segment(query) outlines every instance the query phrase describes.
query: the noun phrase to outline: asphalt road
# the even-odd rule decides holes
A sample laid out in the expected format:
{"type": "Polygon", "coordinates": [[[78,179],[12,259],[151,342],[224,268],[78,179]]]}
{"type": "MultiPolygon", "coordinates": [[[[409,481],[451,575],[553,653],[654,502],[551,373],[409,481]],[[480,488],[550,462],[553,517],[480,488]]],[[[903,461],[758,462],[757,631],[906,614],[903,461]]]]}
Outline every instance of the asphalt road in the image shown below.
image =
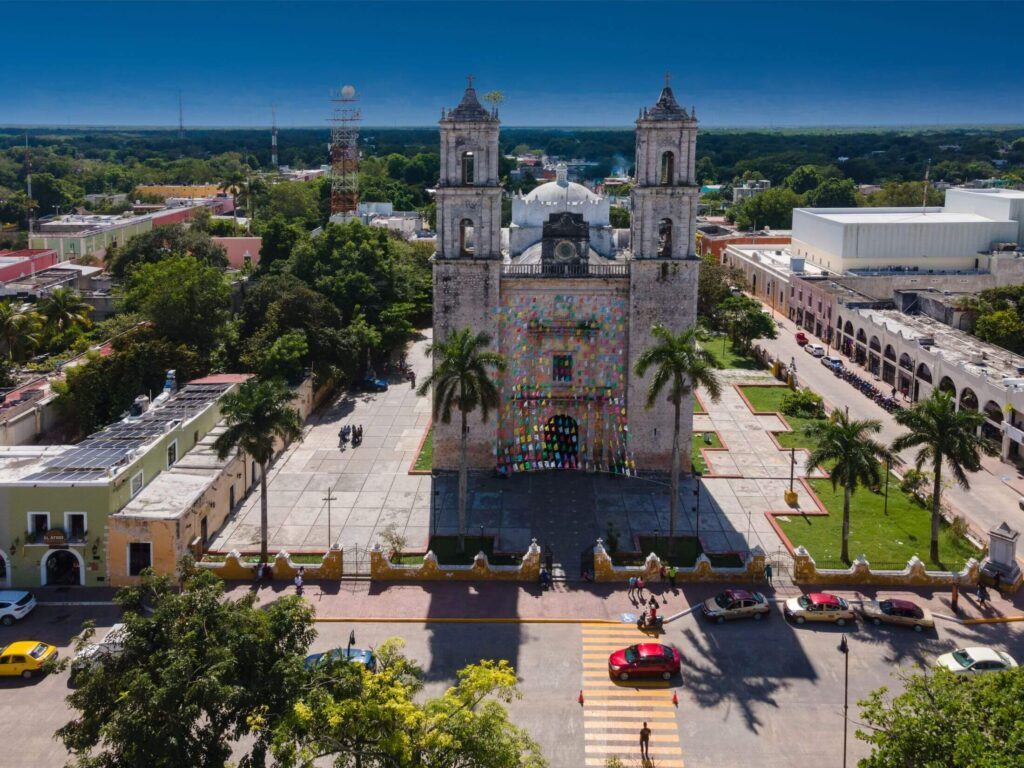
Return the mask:
{"type": "MultiPolygon", "coordinates": [[[[509,706],[513,720],[532,733],[552,766],[603,766],[606,757],[616,753],[637,766],[636,735],[644,718],[655,725],[652,740],[654,764],[663,768],[708,768],[842,765],[843,656],[837,649],[842,631],[833,626],[790,626],[778,612],[766,621],[711,625],[692,615],[669,624],[661,641],[680,647],[684,659],[681,677],[668,683],[616,684],[603,673],[606,649],[642,639],[630,625],[443,623],[321,623],[313,651],[343,646],[353,629],[359,647],[375,646],[388,637],[399,635],[406,641],[406,652],[423,666],[427,680],[425,695],[437,695],[454,682],[457,669],[480,658],[504,658],[514,663],[521,677],[522,698],[509,706]],[[586,691],[584,705],[577,703],[580,690],[586,691]],[[678,708],[671,703],[672,692],[678,693],[678,708]]],[[[938,654],[963,645],[995,645],[1024,661],[1024,623],[966,626],[941,621],[936,633],[859,626],[847,628],[850,646],[849,693],[851,720],[848,749],[851,762],[867,753],[867,746],[855,739],[857,700],[879,686],[900,687],[896,672],[929,662],[938,654]]],[[[71,716],[63,702],[68,690],[65,674],[32,681],[0,680],[0,710],[5,736],[0,766],[48,768],[62,764],[67,755],[51,734],[71,716]]],[[[14,628],[0,627],[0,643],[29,638],[55,643],[65,651],[84,617],[94,616],[98,626],[109,627],[117,617],[112,607],[67,608],[43,606],[14,628]]]]}

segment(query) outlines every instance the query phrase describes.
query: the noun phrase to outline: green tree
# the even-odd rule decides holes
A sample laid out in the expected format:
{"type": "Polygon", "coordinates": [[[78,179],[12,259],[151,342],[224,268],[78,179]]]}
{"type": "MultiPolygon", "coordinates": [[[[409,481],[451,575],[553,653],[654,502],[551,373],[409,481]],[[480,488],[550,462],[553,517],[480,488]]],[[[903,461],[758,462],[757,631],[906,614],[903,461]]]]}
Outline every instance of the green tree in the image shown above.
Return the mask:
{"type": "Polygon", "coordinates": [[[19,362],[25,359],[38,347],[41,338],[40,329],[40,318],[37,314],[22,303],[12,299],[0,301],[0,336],[7,354],[8,362],[19,362]]]}
{"type": "Polygon", "coordinates": [[[310,182],[296,182],[275,183],[268,192],[266,206],[266,217],[270,219],[279,216],[289,223],[297,225],[307,231],[317,226],[320,220],[317,192],[319,187],[310,182]]]}
{"type": "Polygon", "coordinates": [[[246,175],[240,164],[227,169],[224,174],[223,179],[218,188],[219,190],[232,196],[233,212],[233,217],[237,219],[238,211],[238,197],[244,184],[246,179],[246,175]]]}
{"type": "Polygon", "coordinates": [[[890,699],[887,688],[878,689],[860,702],[861,720],[867,727],[856,731],[857,737],[871,744],[872,754],[858,763],[863,768],[901,768],[906,765],[926,768],[999,768],[1020,764],[1024,757],[1024,720],[1021,716],[1021,703],[1024,699],[1024,669],[1016,668],[1005,672],[967,676],[955,675],[941,670],[901,676],[903,691],[890,699]]]}
{"type": "Polygon", "coordinates": [[[754,339],[773,339],[777,337],[777,327],[773,319],[763,308],[760,302],[750,297],[742,295],[732,295],[722,301],[717,311],[734,344],[743,350],[749,350],[754,339]]]}
{"type": "Polygon", "coordinates": [[[134,236],[124,244],[108,250],[105,260],[107,268],[115,277],[123,278],[131,267],[140,264],[157,262],[170,255],[178,255],[187,254],[202,262],[221,268],[228,267],[227,257],[223,248],[215,244],[208,233],[185,227],[180,224],[174,224],[157,227],[150,231],[134,236]]]}
{"type": "MultiPolygon", "coordinates": [[[[925,201],[925,195],[924,182],[918,181],[894,182],[885,183],[881,190],[867,196],[866,201],[867,205],[877,207],[920,207],[925,201]]],[[[944,202],[945,195],[943,191],[937,190],[929,185],[927,200],[928,206],[941,206],[944,202]]]]}
{"type": "Polygon", "coordinates": [[[459,552],[464,551],[466,522],[468,415],[477,409],[481,410],[481,420],[486,422],[491,411],[497,409],[501,402],[498,390],[491,377],[490,370],[505,371],[506,362],[503,356],[488,349],[492,338],[483,332],[475,332],[470,328],[453,331],[448,338],[429,345],[426,352],[434,359],[433,371],[420,385],[417,391],[421,397],[433,390],[433,418],[447,424],[451,422],[453,411],[458,410],[461,415],[458,494],[459,552]]]}
{"type": "Polygon", "coordinates": [[[799,195],[804,194],[820,186],[824,181],[824,177],[818,167],[814,165],[802,165],[797,168],[784,180],[783,184],[794,192],[799,195]]]}
{"type": "Polygon", "coordinates": [[[830,419],[820,421],[807,427],[806,431],[816,446],[809,456],[806,465],[808,475],[816,467],[822,467],[828,470],[834,491],[841,485],[844,489],[841,559],[845,562],[850,563],[849,553],[850,509],[852,496],[860,486],[877,487],[881,481],[881,460],[891,459],[891,453],[884,447],[870,437],[881,431],[881,423],[876,420],[850,420],[843,411],[837,410],[830,419]]]}
{"type": "Polygon", "coordinates": [[[857,207],[860,197],[855,183],[850,179],[838,179],[832,178],[824,181],[814,189],[807,193],[806,199],[807,205],[812,207],[841,208],[857,207]]]}
{"type": "Polygon", "coordinates": [[[930,559],[934,563],[939,563],[939,537],[941,518],[942,471],[944,463],[962,488],[970,489],[967,472],[976,472],[981,470],[981,454],[996,455],[998,449],[989,441],[977,435],[985,421],[984,414],[965,408],[958,409],[950,394],[934,389],[930,397],[896,413],[896,422],[910,431],[894,439],[892,450],[898,452],[912,448],[919,448],[915,457],[915,466],[917,470],[930,463],[933,482],[930,559]]]}
{"type": "MultiPolygon", "coordinates": [[[[689,397],[697,387],[702,387],[716,403],[721,393],[721,385],[713,367],[713,357],[700,346],[697,329],[693,327],[676,334],[664,326],[656,325],[650,330],[655,342],[642,351],[635,364],[636,376],[643,377],[653,368],[653,374],[648,389],[645,407],[651,409],[666,389],[674,410],[672,461],[670,473],[670,537],[674,536],[678,511],[679,481],[681,454],[681,420],[683,399],[689,397]]],[[[688,451],[686,465],[690,468],[691,458],[688,451]]]]}
{"type": "Polygon", "coordinates": [[[43,333],[49,340],[51,346],[65,345],[68,338],[90,327],[91,323],[89,316],[93,307],[82,300],[80,294],[69,288],[57,287],[48,296],[38,303],[37,310],[43,321],[43,333]]]}
{"type": "Polygon", "coordinates": [[[792,229],[792,209],[803,204],[802,198],[790,189],[783,187],[775,187],[749,197],[729,210],[727,216],[741,228],[749,230],[764,228],[777,229],[792,229]]]}
{"type": "Polygon", "coordinates": [[[438,766],[488,768],[544,768],[546,764],[536,743],[510,721],[503,704],[520,697],[515,670],[505,661],[484,661],[459,670],[457,684],[438,697],[420,703],[415,698],[422,688],[422,672],[400,654],[401,641],[392,638],[381,645],[377,673],[343,661],[318,670],[277,730],[273,750],[278,766],[289,768],[311,765],[326,757],[336,768],[391,768],[399,766],[438,766]]]}
{"type": "Polygon", "coordinates": [[[1024,324],[1017,310],[1007,308],[979,315],[974,326],[974,333],[980,340],[987,341],[1018,353],[1024,348],[1024,324]]]}
{"type": "Polygon", "coordinates": [[[289,224],[282,215],[277,215],[269,221],[263,230],[259,264],[261,271],[265,272],[269,270],[274,263],[282,263],[289,258],[296,245],[307,238],[307,234],[303,228],[295,224],[289,224]]]}
{"type": "Polygon", "coordinates": [[[631,217],[629,211],[623,208],[616,206],[610,206],[609,211],[610,223],[613,228],[622,229],[630,228],[631,217]]]}
{"type": "Polygon", "coordinates": [[[128,311],[136,312],[152,322],[156,332],[172,341],[192,346],[203,352],[210,352],[230,314],[231,289],[223,272],[188,255],[172,255],[156,263],[140,264],[129,273],[123,293],[124,305],[128,311]]]}
{"type": "Polygon", "coordinates": [[[260,467],[261,539],[261,564],[268,561],[268,526],[267,471],[278,440],[289,442],[301,436],[301,423],[298,413],[289,405],[295,396],[284,384],[276,380],[250,379],[222,399],[220,408],[228,428],[215,440],[214,447],[221,459],[225,459],[232,451],[239,449],[252,458],[260,467]]]}
{"type": "Polygon", "coordinates": [[[259,375],[264,378],[280,378],[292,384],[297,384],[302,380],[304,371],[304,362],[308,357],[309,349],[305,333],[301,330],[291,330],[277,338],[265,352],[258,369],[259,375]]]}
{"type": "Polygon", "coordinates": [[[722,320],[720,309],[722,302],[731,297],[733,287],[743,290],[747,287],[745,277],[742,271],[734,267],[724,265],[715,260],[714,256],[709,253],[703,257],[699,266],[697,312],[699,318],[710,328],[717,330],[725,330],[726,326],[722,320]]]}
{"type": "Polygon", "coordinates": [[[235,750],[245,749],[239,764],[245,768],[264,767],[271,736],[306,679],[302,660],[315,634],[312,609],[297,596],[285,596],[259,607],[255,591],[236,598],[226,598],[220,578],[185,561],[181,568],[180,592],[178,582],[145,570],[140,585],[121,589],[114,600],[123,610],[125,629],[123,650],[76,674],[76,686],[66,700],[78,714],[55,734],[73,755],[72,765],[82,768],[170,768],[226,765],[235,750]]]}

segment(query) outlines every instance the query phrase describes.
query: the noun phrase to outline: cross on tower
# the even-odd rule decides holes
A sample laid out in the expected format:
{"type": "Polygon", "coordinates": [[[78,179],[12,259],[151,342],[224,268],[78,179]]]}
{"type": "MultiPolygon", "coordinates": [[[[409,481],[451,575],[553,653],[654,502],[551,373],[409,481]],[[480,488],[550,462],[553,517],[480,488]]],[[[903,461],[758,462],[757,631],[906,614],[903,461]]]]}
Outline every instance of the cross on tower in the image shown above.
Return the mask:
{"type": "Polygon", "coordinates": [[[668,87],[670,83],[670,81],[672,77],[671,73],[667,72],[664,73],[665,86],[668,87]]]}
{"type": "Polygon", "coordinates": [[[471,88],[473,87],[473,81],[476,77],[471,74],[470,74],[466,76],[466,78],[468,83],[468,87],[471,88]]]}

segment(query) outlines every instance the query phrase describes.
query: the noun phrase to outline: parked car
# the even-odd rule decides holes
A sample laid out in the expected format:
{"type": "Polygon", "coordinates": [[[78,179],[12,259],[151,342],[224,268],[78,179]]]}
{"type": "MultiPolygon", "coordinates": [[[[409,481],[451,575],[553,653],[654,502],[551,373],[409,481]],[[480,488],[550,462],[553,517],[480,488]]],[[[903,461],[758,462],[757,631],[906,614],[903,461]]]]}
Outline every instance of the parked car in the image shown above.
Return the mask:
{"type": "Polygon", "coordinates": [[[899,599],[891,599],[879,601],[871,601],[863,605],[861,612],[865,620],[877,625],[884,623],[913,627],[915,631],[922,632],[925,628],[934,628],[934,621],[930,612],[910,601],[899,599]]]}
{"type": "Polygon", "coordinates": [[[812,342],[804,345],[804,351],[810,354],[814,357],[822,358],[825,354],[825,348],[820,344],[812,342]]]}
{"type": "Polygon", "coordinates": [[[39,641],[30,640],[13,642],[0,649],[0,676],[20,676],[25,679],[29,679],[42,671],[43,664],[58,657],[58,651],[56,647],[39,641]]]}
{"type": "Polygon", "coordinates": [[[660,644],[645,643],[628,647],[614,652],[609,657],[609,672],[611,676],[623,681],[632,677],[655,676],[667,680],[680,671],[681,656],[678,649],[660,644]]]}
{"type": "Polygon", "coordinates": [[[971,674],[996,671],[1004,671],[1018,666],[1017,662],[1006,653],[987,647],[971,647],[957,650],[939,656],[936,661],[936,666],[956,674],[971,674]]]}
{"type": "Polygon", "coordinates": [[[72,680],[79,674],[95,665],[104,663],[109,659],[123,652],[126,635],[126,629],[124,623],[118,623],[113,625],[99,641],[85,645],[82,649],[77,652],[71,662],[70,676],[72,680]]]}
{"type": "Polygon", "coordinates": [[[824,356],[820,358],[821,364],[834,371],[841,371],[844,366],[842,361],[839,357],[824,356]]]}
{"type": "Polygon", "coordinates": [[[804,332],[800,331],[795,333],[795,339],[798,345],[802,346],[807,344],[809,340],[807,336],[804,332]]]}
{"type": "Polygon", "coordinates": [[[728,619],[749,618],[760,620],[771,612],[771,606],[766,597],[761,593],[738,589],[728,589],[711,598],[707,599],[703,604],[702,610],[705,617],[720,623],[728,619]]]}
{"type": "Polygon", "coordinates": [[[359,387],[361,391],[370,392],[384,392],[388,390],[388,382],[384,379],[368,377],[359,382],[359,387]]]}
{"type": "Polygon", "coordinates": [[[784,615],[798,624],[802,624],[808,621],[821,621],[834,622],[840,626],[855,620],[854,612],[845,600],[837,596],[826,593],[812,593],[787,600],[784,606],[784,615]]]}
{"type": "Polygon", "coordinates": [[[304,659],[304,666],[307,670],[319,666],[323,666],[336,661],[341,660],[364,666],[371,672],[376,671],[376,659],[372,651],[351,647],[333,649],[326,652],[311,654],[304,659]]]}
{"type": "Polygon", "coordinates": [[[36,600],[30,592],[9,590],[0,592],[0,622],[5,626],[10,626],[30,613],[36,607],[36,600]]]}

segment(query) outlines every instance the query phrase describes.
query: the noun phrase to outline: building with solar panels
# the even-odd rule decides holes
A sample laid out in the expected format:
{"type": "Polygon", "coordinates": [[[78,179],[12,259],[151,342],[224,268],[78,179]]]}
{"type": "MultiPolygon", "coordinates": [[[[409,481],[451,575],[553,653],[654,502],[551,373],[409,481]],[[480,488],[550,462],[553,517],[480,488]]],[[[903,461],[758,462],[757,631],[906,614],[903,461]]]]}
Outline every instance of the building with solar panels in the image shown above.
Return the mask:
{"type": "Polygon", "coordinates": [[[135,582],[142,570],[150,566],[163,573],[173,573],[180,557],[216,530],[254,482],[251,464],[244,455],[218,460],[212,444],[220,430],[220,399],[248,377],[241,375],[220,375],[192,381],[176,391],[171,371],[167,387],[152,403],[140,396],[127,417],[91,435],[77,445],[0,447],[0,585],[22,587],[49,585],[121,585],[135,582]]]}

